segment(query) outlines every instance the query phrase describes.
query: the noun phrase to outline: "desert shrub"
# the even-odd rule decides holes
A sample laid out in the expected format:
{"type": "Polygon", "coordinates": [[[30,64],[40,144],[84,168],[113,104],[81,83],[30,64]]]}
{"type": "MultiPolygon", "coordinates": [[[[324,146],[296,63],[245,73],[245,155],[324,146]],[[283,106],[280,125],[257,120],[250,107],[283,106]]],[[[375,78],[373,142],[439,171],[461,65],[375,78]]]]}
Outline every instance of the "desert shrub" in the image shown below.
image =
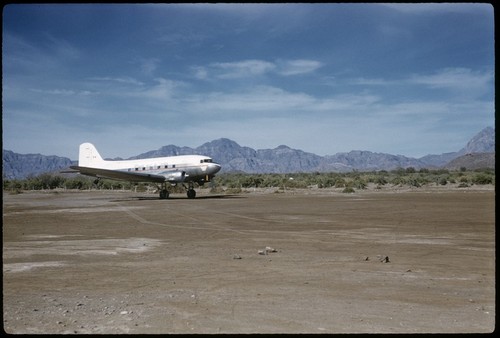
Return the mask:
{"type": "Polygon", "coordinates": [[[396,176],[391,180],[391,184],[394,186],[401,186],[407,183],[404,177],[400,176],[396,176]]]}
{"type": "Polygon", "coordinates": [[[388,183],[386,177],[382,176],[378,176],[378,178],[377,176],[373,182],[374,183],[376,183],[378,185],[384,185],[388,183]]]}
{"type": "Polygon", "coordinates": [[[430,176],[422,173],[420,173],[417,178],[418,181],[421,186],[424,185],[431,183],[433,181],[430,178],[430,176]]]}
{"type": "Polygon", "coordinates": [[[23,182],[19,180],[4,180],[3,183],[3,189],[6,190],[10,191],[14,193],[21,193],[21,192],[23,189],[23,182]]]}
{"type": "Polygon", "coordinates": [[[91,188],[93,184],[93,180],[92,180],[88,177],[81,176],[77,176],[77,177],[66,179],[64,183],[64,188],[69,189],[78,189],[80,190],[85,189],[89,189],[91,188]]]}
{"type": "Polygon", "coordinates": [[[445,174],[449,174],[449,170],[448,169],[444,169],[445,168],[441,169],[437,169],[433,172],[436,174],[441,175],[445,174]]]}
{"type": "Polygon", "coordinates": [[[267,174],[269,175],[265,175],[262,180],[261,186],[266,187],[279,187],[281,183],[281,179],[279,175],[273,174],[267,174]]]}
{"type": "Polygon", "coordinates": [[[449,182],[448,181],[446,176],[440,176],[438,179],[437,183],[441,185],[445,185],[449,182]]]}
{"type": "Polygon", "coordinates": [[[322,176],[324,177],[319,177],[317,180],[318,187],[321,188],[329,188],[335,186],[336,182],[336,178],[328,176],[322,176]]]}
{"type": "Polygon", "coordinates": [[[493,182],[493,178],[490,174],[484,173],[479,173],[475,175],[474,175],[472,179],[472,183],[480,185],[492,184],[493,182]]]}
{"type": "Polygon", "coordinates": [[[354,188],[350,186],[346,186],[343,190],[342,192],[345,193],[353,193],[355,192],[354,188]]]}
{"type": "Polygon", "coordinates": [[[400,176],[404,175],[406,172],[407,171],[403,168],[400,167],[391,171],[392,173],[397,175],[400,176]]]}
{"type": "Polygon", "coordinates": [[[53,180],[51,174],[46,173],[33,177],[29,177],[25,180],[23,185],[25,189],[30,190],[39,190],[56,188],[57,186],[58,180],[53,180]]]}
{"type": "Polygon", "coordinates": [[[366,183],[363,179],[358,177],[359,178],[355,178],[352,182],[352,186],[357,189],[366,189],[367,184],[366,183]]]}
{"type": "Polygon", "coordinates": [[[421,187],[421,185],[418,179],[419,178],[410,178],[407,180],[407,184],[410,186],[415,187],[421,187]]]}
{"type": "Polygon", "coordinates": [[[295,179],[289,179],[289,180],[285,182],[286,187],[291,188],[295,188],[299,189],[303,188],[307,188],[308,186],[307,182],[305,180],[295,179]]]}
{"type": "Polygon", "coordinates": [[[335,181],[335,188],[341,188],[346,186],[346,182],[345,179],[341,178],[337,178],[335,181]]]}
{"type": "Polygon", "coordinates": [[[459,178],[459,182],[462,183],[469,183],[469,181],[468,177],[464,176],[462,176],[459,178]]]}

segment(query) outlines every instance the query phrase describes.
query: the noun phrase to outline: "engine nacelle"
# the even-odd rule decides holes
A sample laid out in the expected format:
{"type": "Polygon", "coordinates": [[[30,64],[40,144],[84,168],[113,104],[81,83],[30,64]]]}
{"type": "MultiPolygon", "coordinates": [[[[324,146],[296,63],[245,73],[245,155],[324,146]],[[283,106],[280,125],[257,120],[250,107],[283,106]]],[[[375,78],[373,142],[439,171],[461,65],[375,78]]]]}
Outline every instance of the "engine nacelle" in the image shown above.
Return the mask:
{"type": "Polygon", "coordinates": [[[166,180],[171,183],[180,183],[184,182],[186,177],[186,173],[183,171],[179,171],[175,172],[169,173],[166,175],[166,180]]]}

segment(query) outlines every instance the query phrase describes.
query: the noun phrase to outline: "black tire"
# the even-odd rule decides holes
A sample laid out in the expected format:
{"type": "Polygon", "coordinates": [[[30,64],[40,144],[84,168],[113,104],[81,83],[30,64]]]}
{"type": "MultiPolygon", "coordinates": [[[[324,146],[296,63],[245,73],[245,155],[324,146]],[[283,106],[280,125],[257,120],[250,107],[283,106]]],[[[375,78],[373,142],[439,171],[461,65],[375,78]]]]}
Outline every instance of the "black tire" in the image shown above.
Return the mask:
{"type": "Polygon", "coordinates": [[[169,195],[169,192],[166,190],[161,190],[160,193],[160,199],[168,199],[169,195]]]}
{"type": "Polygon", "coordinates": [[[196,196],[196,191],[192,189],[191,189],[187,191],[187,197],[190,199],[194,199],[196,196]]]}

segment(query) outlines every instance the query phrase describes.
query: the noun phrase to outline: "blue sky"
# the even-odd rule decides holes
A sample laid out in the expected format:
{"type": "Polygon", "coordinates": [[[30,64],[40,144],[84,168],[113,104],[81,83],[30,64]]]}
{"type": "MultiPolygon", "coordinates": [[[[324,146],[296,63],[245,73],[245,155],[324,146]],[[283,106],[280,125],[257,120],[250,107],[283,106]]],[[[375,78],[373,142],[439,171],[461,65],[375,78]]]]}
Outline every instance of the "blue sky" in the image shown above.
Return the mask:
{"type": "Polygon", "coordinates": [[[242,4],[58,5],[16,4],[3,7],[3,112],[3,148],[20,153],[37,153],[77,158],[79,143],[92,141],[104,157],[128,157],[171,144],[194,147],[224,137],[256,149],[274,148],[282,144],[320,155],[327,155],[354,150],[364,150],[416,157],[460,150],[473,136],[487,126],[494,126],[494,10],[490,4],[242,4]]]}

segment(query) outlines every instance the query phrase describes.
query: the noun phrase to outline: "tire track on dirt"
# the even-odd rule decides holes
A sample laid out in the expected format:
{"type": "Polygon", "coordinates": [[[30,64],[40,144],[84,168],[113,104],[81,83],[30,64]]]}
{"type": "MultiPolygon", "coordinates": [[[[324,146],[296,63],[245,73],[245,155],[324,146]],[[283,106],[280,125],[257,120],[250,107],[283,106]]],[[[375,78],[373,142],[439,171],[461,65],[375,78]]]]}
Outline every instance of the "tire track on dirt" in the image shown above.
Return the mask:
{"type": "MultiPolygon", "coordinates": [[[[168,210],[168,213],[174,214],[181,217],[190,219],[200,224],[204,224],[207,226],[196,226],[176,224],[169,224],[147,220],[125,206],[120,205],[121,210],[129,216],[142,224],[189,230],[194,230],[230,232],[234,232],[243,235],[249,235],[258,233],[269,234],[288,234],[296,236],[305,237],[315,236],[319,233],[331,233],[332,229],[322,229],[312,230],[307,232],[301,231],[274,230],[252,229],[239,230],[232,228],[218,225],[213,222],[207,222],[207,217],[199,218],[185,213],[181,213],[176,211],[168,210]]],[[[231,213],[227,212],[215,211],[209,209],[205,210],[201,210],[205,213],[209,213],[260,222],[286,224],[284,220],[269,219],[259,218],[231,213]]]]}
{"type": "Polygon", "coordinates": [[[195,226],[175,224],[167,224],[148,220],[139,215],[128,208],[124,206],[120,205],[120,209],[129,216],[137,221],[142,224],[152,225],[165,227],[186,229],[189,230],[219,231],[229,231],[238,233],[243,234],[241,231],[225,227],[218,226],[212,223],[208,223],[204,220],[188,215],[176,212],[170,211],[168,212],[184,218],[188,218],[195,221],[196,223],[200,223],[209,225],[211,226],[195,226]]]}

